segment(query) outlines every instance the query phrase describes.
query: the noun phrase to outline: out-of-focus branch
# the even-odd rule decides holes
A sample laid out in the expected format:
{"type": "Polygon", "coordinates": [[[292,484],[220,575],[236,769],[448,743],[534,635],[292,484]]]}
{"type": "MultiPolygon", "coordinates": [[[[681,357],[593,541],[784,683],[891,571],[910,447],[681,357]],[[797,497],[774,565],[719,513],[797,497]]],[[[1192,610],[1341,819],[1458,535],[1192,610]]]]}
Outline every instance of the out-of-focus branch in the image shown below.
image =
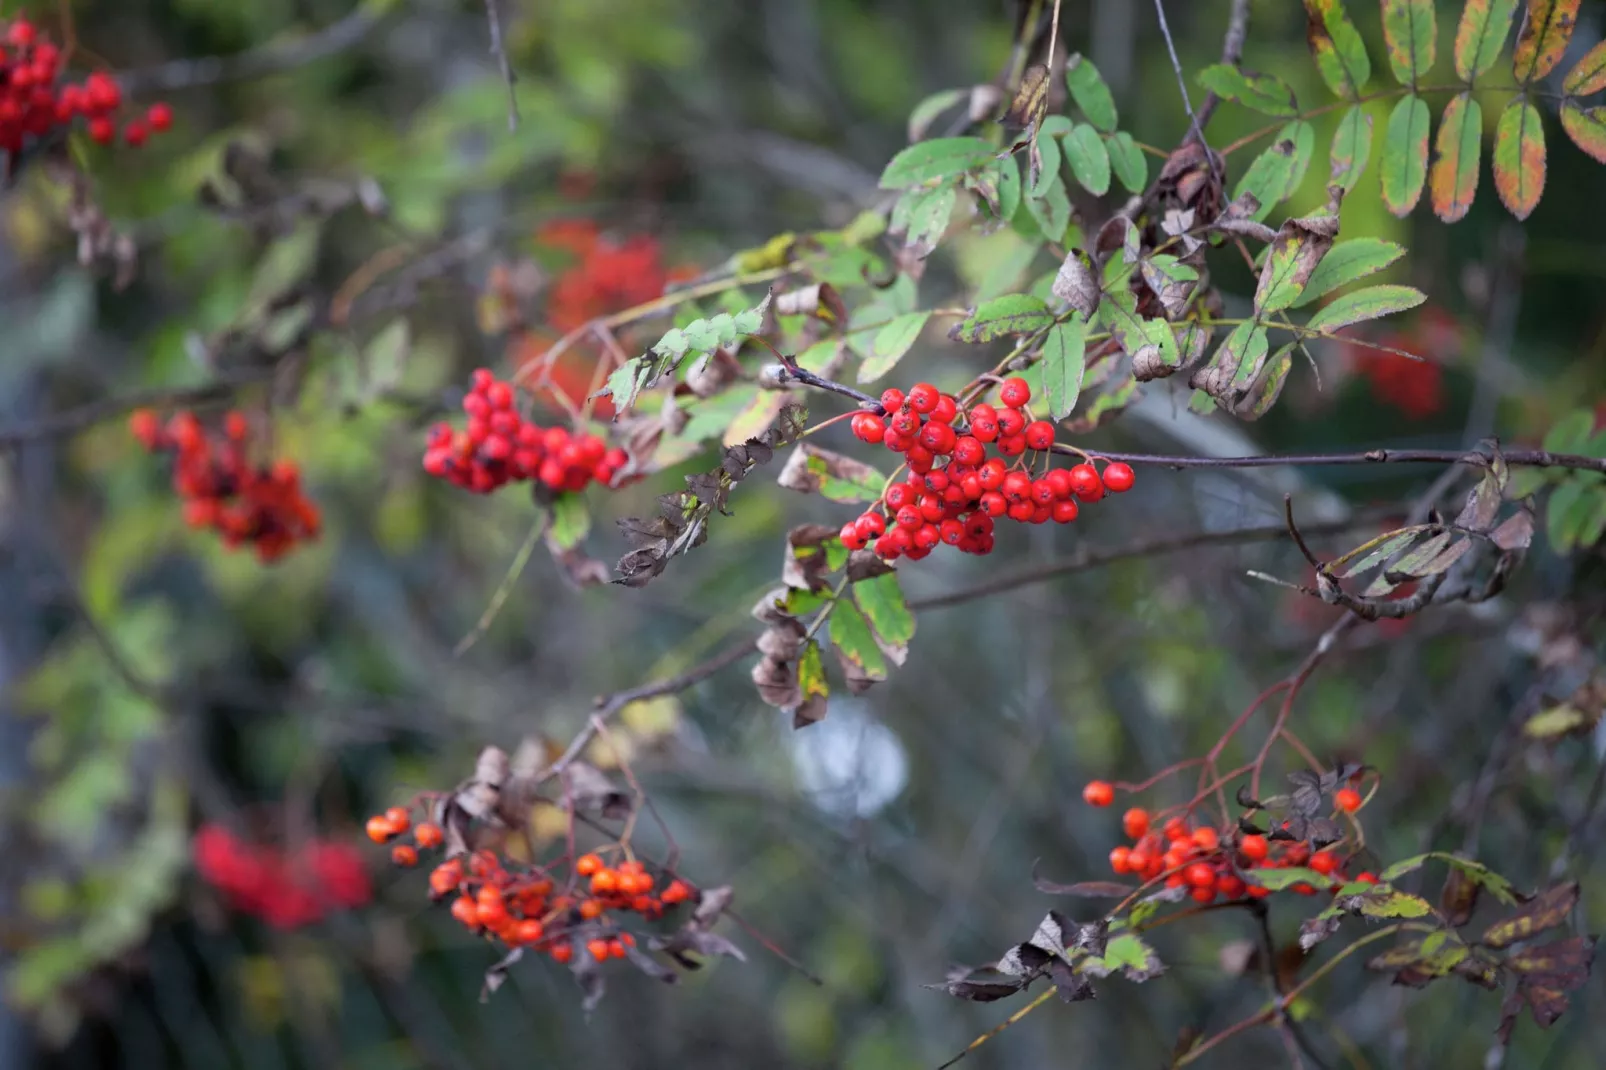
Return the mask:
{"type": "Polygon", "coordinates": [[[370,0],[363,0],[350,14],[322,29],[300,37],[274,42],[233,55],[181,59],[149,67],[132,69],[119,75],[118,80],[124,92],[134,96],[264,77],[320,60],[354,47],[382,22],[384,5],[370,0]]]}
{"type": "MultiPolygon", "coordinates": [[[[1229,17],[1220,60],[1223,64],[1236,65],[1241,58],[1248,28],[1250,9],[1249,0],[1234,0],[1229,17]]],[[[1211,92],[1206,95],[1197,112],[1197,122],[1201,132],[1222,100],[1217,94],[1211,92]]]]}

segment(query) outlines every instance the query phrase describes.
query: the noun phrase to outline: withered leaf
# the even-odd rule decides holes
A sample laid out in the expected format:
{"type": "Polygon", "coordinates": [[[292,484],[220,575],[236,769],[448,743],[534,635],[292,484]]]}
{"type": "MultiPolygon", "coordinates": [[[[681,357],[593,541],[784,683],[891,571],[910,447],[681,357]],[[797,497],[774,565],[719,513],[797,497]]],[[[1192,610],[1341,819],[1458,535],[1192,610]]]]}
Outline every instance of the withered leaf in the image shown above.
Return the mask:
{"type": "Polygon", "coordinates": [[[1080,312],[1090,321],[1099,304],[1100,292],[1099,282],[1084,253],[1074,248],[1069,250],[1050,288],[1054,296],[1066,302],[1072,310],[1080,312]]]}
{"type": "Polygon", "coordinates": [[[1591,937],[1571,937],[1515,953],[1507,957],[1506,964],[1522,976],[1516,993],[1527,1004],[1536,1023],[1547,1029],[1568,1009],[1569,1001],[1567,993],[1582,987],[1587,981],[1592,967],[1595,949],[1595,939],[1591,937]]]}
{"type": "Polygon", "coordinates": [[[1299,770],[1289,775],[1289,780],[1295,785],[1290,798],[1290,803],[1294,812],[1307,816],[1313,816],[1321,810],[1323,794],[1318,776],[1307,770],[1299,770]]]}
{"type": "Polygon", "coordinates": [[[854,551],[849,558],[845,574],[851,584],[885,575],[897,571],[888,562],[870,550],[854,551]]]}
{"type": "Polygon", "coordinates": [[[1494,524],[1503,500],[1502,488],[1498,479],[1491,473],[1486,473],[1469,493],[1462,509],[1455,521],[1455,526],[1479,533],[1488,532],[1494,524]]]}
{"type": "Polygon", "coordinates": [[[572,761],[563,771],[566,803],[574,812],[595,811],[608,820],[627,817],[632,807],[628,794],[617,789],[604,773],[585,761],[572,761]]]}
{"type": "Polygon", "coordinates": [[[884,475],[872,466],[849,456],[804,442],[795,448],[776,479],[782,487],[802,493],[818,493],[829,500],[847,504],[876,501],[879,497],[886,481],[884,475]]]}
{"type": "Polygon", "coordinates": [[[490,996],[496,992],[506,980],[509,969],[523,957],[523,947],[514,947],[503,958],[485,970],[480,998],[481,1003],[488,1002],[490,996]]]}
{"type": "Polygon", "coordinates": [[[1020,84],[1004,116],[1004,123],[1023,131],[1023,137],[1016,142],[1017,147],[1027,138],[1035,140],[1037,130],[1046,114],[1049,74],[1047,66],[1038,64],[1030,67],[1023,73],[1020,84]]]}
{"type": "Polygon", "coordinates": [[[802,697],[796,662],[779,660],[772,657],[764,657],[753,668],[751,677],[761,699],[768,705],[781,709],[792,709],[801,703],[802,697]]]}
{"type": "Polygon", "coordinates": [[[1578,901],[1580,889],[1578,883],[1570,881],[1552,886],[1526,901],[1509,917],[1493,924],[1485,931],[1481,943],[1492,948],[1502,948],[1529,938],[1543,931],[1563,924],[1578,901]]]}
{"type": "Polygon", "coordinates": [[[1524,507],[1489,533],[1490,540],[1500,549],[1508,551],[1528,548],[1531,544],[1534,532],[1534,524],[1531,512],[1524,507]]]}
{"type": "MultiPolygon", "coordinates": [[[[797,589],[816,591],[829,587],[825,577],[831,570],[828,556],[822,548],[823,544],[836,537],[838,530],[824,525],[808,524],[792,528],[787,535],[781,577],[786,586],[797,589]]],[[[773,652],[760,647],[767,654],[773,652]]]]}
{"type": "Polygon", "coordinates": [[[943,989],[954,997],[975,1002],[991,1002],[1007,998],[1020,992],[1026,987],[1024,983],[1015,980],[993,981],[977,981],[957,979],[926,987],[943,989]]]}
{"type": "Polygon", "coordinates": [[[634,945],[626,944],[626,954],[628,961],[649,976],[668,984],[679,983],[680,977],[676,972],[660,963],[634,945]]]}
{"type": "Polygon", "coordinates": [[[1456,929],[1468,923],[1476,907],[1482,886],[1472,879],[1459,867],[1449,867],[1440,897],[1441,908],[1449,924],[1456,929]]]}
{"type": "Polygon", "coordinates": [[[1002,974],[1029,979],[1037,976],[1055,956],[1050,952],[1029,941],[1010,948],[1000,959],[994,968],[1002,974]]]}
{"type": "Polygon", "coordinates": [[[1038,891],[1051,895],[1064,895],[1085,898],[1124,898],[1134,890],[1132,886],[1106,881],[1089,881],[1065,884],[1052,881],[1039,876],[1035,862],[1032,871],[1032,881],[1038,891]]]}
{"type": "Polygon", "coordinates": [[[1304,920],[1300,926],[1299,944],[1302,950],[1308,951],[1337,932],[1342,922],[1341,913],[1324,911],[1322,913],[1304,920]]]}
{"type": "Polygon", "coordinates": [[[1058,996],[1063,1002],[1072,1003],[1096,998],[1096,992],[1091,980],[1085,976],[1076,972],[1068,962],[1062,959],[1055,959],[1050,964],[1049,975],[1058,996]]]}
{"type": "Polygon", "coordinates": [[[828,282],[817,282],[777,296],[775,300],[775,310],[778,315],[792,315],[799,314],[817,316],[837,325],[846,324],[848,317],[846,306],[837,290],[828,282]]]}

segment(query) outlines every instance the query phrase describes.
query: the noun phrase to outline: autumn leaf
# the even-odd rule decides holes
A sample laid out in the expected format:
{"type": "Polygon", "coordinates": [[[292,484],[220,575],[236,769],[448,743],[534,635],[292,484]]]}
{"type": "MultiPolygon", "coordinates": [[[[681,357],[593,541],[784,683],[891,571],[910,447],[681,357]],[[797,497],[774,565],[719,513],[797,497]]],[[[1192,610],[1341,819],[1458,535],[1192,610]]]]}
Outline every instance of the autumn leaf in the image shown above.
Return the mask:
{"type": "Polygon", "coordinates": [[[1455,38],[1454,55],[1457,76],[1464,82],[1469,83],[1490,69],[1498,58],[1510,29],[1516,10],[1517,0],[1466,0],[1455,38]]]}
{"type": "Polygon", "coordinates": [[[1342,0],[1303,0],[1307,16],[1307,42],[1324,81],[1335,95],[1352,100],[1358,98],[1370,77],[1370,63],[1363,40],[1343,8],[1342,0]]]}
{"type": "Polygon", "coordinates": [[[1545,77],[1561,60],[1574,30],[1580,0],[1528,0],[1525,18],[1513,51],[1513,74],[1518,82],[1524,85],[1545,77]]]}
{"type": "Polygon", "coordinates": [[[1396,79],[1402,84],[1415,88],[1419,80],[1429,72],[1435,61],[1436,29],[1434,0],[1382,0],[1383,26],[1388,57],[1396,79]]]}
{"type": "Polygon", "coordinates": [[[1519,98],[1507,105],[1498,120],[1493,155],[1493,167],[1495,186],[1502,202],[1517,219],[1525,219],[1533,210],[1542,195],[1546,174],[1546,153],[1540,114],[1534,104],[1519,98]]]}
{"type": "Polygon", "coordinates": [[[1434,213],[1445,222],[1456,222],[1466,215],[1475,198],[1479,173],[1479,156],[1482,134],[1481,107],[1471,93],[1461,93],[1452,99],[1445,108],[1436,140],[1435,157],[1429,176],[1429,186],[1434,213]]]}
{"type": "Polygon", "coordinates": [[[1346,111],[1334,132],[1329,155],[1330,164],[1329,169],[1330,181],[1347,193],[1354,188],[1366,166],[1370,153],[1373,130],[1373,118],[1359,105],[1354,105],[1346,111]]]}
{"type": "Polygon", "coordinates": [[[1403,217],[1414,209],[1420,197],[1426,176],[1428,155],[1430,116],[1428,105],[1421,97],[1411,94],[1401,99],[1392,110],[1385,131],[1381,163],[1382,195],[1385,204],[1393,214],[1403,217]]]}
{"type": "Polygon", "coordinates": [[[1579,148],[1599,162],[1606,163],[1606,106],[1599,106],[1585,110],[1574,101],[1568,100],[1563,103],[1560,112],[1560,120],[1564,130],[1579,148]]]}

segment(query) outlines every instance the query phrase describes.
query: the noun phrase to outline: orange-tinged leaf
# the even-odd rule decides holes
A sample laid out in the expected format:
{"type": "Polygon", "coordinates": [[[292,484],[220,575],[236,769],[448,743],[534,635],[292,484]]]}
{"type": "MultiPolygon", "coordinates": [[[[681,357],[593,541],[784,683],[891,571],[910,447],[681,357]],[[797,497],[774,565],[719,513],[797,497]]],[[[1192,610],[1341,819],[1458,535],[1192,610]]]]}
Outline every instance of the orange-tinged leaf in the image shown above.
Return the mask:
{"type": "Polygon", "coordinates": [[[1389,60],[1396,78],[1400,83],[1413,86],[1432,68],[1435,59],[1436,29],[1434,0],[1382,0],[1383,27],[1389,60]]]}
{"type": "Polygon", "coordinates": [[[1426,101],[1413,94],[1400,99],[1391,113],[1386,127],[1380,164],[1383,202],[1395,215],[1403,217],[1412,211],[1420,198],[1426,176],[1431,118],[1426,101]]]}
{"type": "Polygon", "coordinates": [[[1336,95],[1349,99],[1356,99],[1370,78],[1370,62],[1363,40],[1343,8],[1342,0],[1303,0],[1307,16],[1307,41],[1323,80],[1336,95]]]}
{"type": "Polygon", "coordinates": [[[1456,222],[1465,216],[1474,200],[1479,176],[1479,156],[1482,132],[1481,107],[1476,99],[1465,92],[1453,98],[1445,108],[1436,140],[1436,155],[1428,180],[1434,213],[1444,222],[1456,222]]]}
{"type": "Polygon", "coordinates": [[[1575,64],[1565,77],[1562,84],[1563,91],[1569,95],[1584,96],[1592,94],[1606,88],[1606,40],[1599,42],[1575,64]]]}
{"type": "Polygon", "coordinates": [[[1533,210],[1542,195],[1546,171],[1545,147],[1540,114],[1534,105],[1522,99],[1516,99],[1507,106],[1498,120],[1493,156],[1493,167],[1495,186],[1502,202],[1517,219],[1525,219],[1533,210]]]}
{"type": "Polygon", "coordinates": [[[1518,82],[1525,84],[1544,77],[1557,65],[1563,56],[1574,29],[1580,0],[1529,0],[1523,25],[1519,33],[1513,55],[1513,72],[1518,82]]]}
{"type": "Polygon", "coordinates": [[[1517,0],[1466,0],[1455,38],[1454,54],[1457,76],[1467,83],[1489,70],[1498,58],[1510,29],[1515,13],[1517,0]]]}
{"type": "Polygon", "coordinates": [[[1560,116],[1562,127],[1578,147],[1601,163],[1606,164],[1606,105],[1585,109],[1573,101],[1565,101],[1561,107],[1560,116]]]}
{"type": "Polygon", "coordinates": [[[1336,128],[1330,148],[1330,181],[1340,187],[1347,193],[1353,189],[1366,165],[1370,152],[1373,129],[1373,117],[1364,112],[1361,105],[1353,105],[1348,109],[1336,128]]]}

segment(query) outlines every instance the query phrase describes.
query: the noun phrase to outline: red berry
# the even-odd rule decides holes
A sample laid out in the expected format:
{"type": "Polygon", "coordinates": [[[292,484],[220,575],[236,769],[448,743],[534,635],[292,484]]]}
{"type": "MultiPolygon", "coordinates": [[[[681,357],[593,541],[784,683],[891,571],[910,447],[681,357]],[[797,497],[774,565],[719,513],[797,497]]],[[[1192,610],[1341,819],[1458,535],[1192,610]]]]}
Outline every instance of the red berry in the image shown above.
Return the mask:
{"type": "Polygon", "coordinates": [[[1363,800],[1359,792],[1354,789],[1346,787],[1338,790],[1334,795],[1335,805],[1341,810],[1347,813],[1353,813],[1361,807],[1363,800]]]}
{"type": "Polygon", "coordinates": [[[917,383],[909,392],[906,400],[909,406],[913,411],[922,415],[930,414],[936,409],[940,399],[940,394],[936,387],[929,383],[917,383]]]}
{"type": "Polygon", "coordinates": [[[1034,450],[1041,451],[1049,449],[1054,442],[1055,432],[1053,424],[1043,420],[1038,420],[1028,424],[1024,431],[1024,435],[1028,447],[1034,450]]]}
{"type": "Polygon", "coordinates": [[[1192,837],[1193,843],[1201,850],[1207,852],[1215,851],[1219,845],[1219,835],[1214,828],[1206,827],[1201,827],[1193,831],[1192,837]]]}
{"type": "Polygon", "coordinates": [[[378,815],[368,819],[365,829],[367,835],[374,843],[384,843],[399,832],[383,815],[378,815]]]}
{"type": "Polygon", "coordinates": [[[1219,894],[1226,900],[1237,900],[1244,896],[1246,888],[1245,882],[1235,875],[1229,873],[1218,878],[1216,888],[1219,894]]]}
{"type": "Polygon", "coordinates": [[[855,522],[850,521],[839,530],[839,538],[845,548],[849,550],[859,550],[865,547],[867,540],[861,535],[855,522]]]}
{"type": "Polygon", "coordinates": [[[1189,884],[1195,887],[1213,887],[1216,878],[1214,868],[1205,863],[1197,862],[1188,866],[1184,872],[1184,876],[1189,884]]]}
{"type": "Polygon", "coordinates": [[[1123,829],[1128,838],[1136,840],[1142,837],[1148,830],[1150,822],[1150,816],[1145,809],[1135,807],[1125,812],[1122,819],[1123,829]]]}
{"type": "Polygon", "coordinates": [[[1023,407],[1029,403],[1031,396],[1030,386],[1023,378],[1013,377],[1005,380],[1000,389],[1000,399],[1008,408],[1017,409],[1023,407]]]}
{"type": "Polygon", "coordinates": [[[574,867],[575,872],[580,876],[585,877],[593,876],[603,868],[602,858],[595,854],[585,854],[576,860],[574,867]]]}
{"type": "Polygon", "coordinates": [[[431,848],[440,846],[444,841],[443,830],[437,825],[430,822],[421,822],[416,827],[414,831],[415,840],[420,847],[431,848]]]}
{"type": "Polygon", "coordinates": [[[130,147],[140,147],[148,140],[150,130],[144,121],[135,119],[128,122],[124,129],[124,139],[130,147]]]}
{"type": "Polygon", "coordinates": [[[1330,875],[1339,867],[1338,859],[1331,852],[1323,851],[1313,854],[1309,861],[1309,868],[1324,875],[1330,875]]]}
{"type": "Polygon", "coordinates": [[[871,444],[878,444],[882,442],[886,433],[886,424],[882,417],[866,412],[860,412],[853,417],[850,424],[852,432],[861,441],[871,444]]]}
{"type": "Polygon", "coordinates": [[[1126,874],[1132,871],[1131,861],[1132,853],[1129,847],[1119,846],[1110,851],[1109,860],[1112,871],[1117,874],[1126,874]]]}
{"type": "Polygon", "coordinates": [[[1073,500],[1061,500],[1054,503],[1052,513],[1052,519],[1057,523],[1069,523],[1075,520],[1079,513],[1079,505],[1073,500]]]}
{"type": "Polygon", "coordinates": [[[158,132],[164,132],[171,128],[173,120],[173,112],[171,106],[164,102],[158,102],[151,105],[147,111],[146,120],[153,131],[158,132]]]}
{"type": "Polygon", "coordinates": [[[954,449],[958,437],[950,425],[932,420],[924,425],[919,432],[918,443],[936,455],[948,455],[954,449]]]}
{"type": "Polygon", "coordinates": [[[884,519],[879,513],[868,512],[858,517],[855,524],[861,536],[867,540],[884,534],[886,527],[884,519]]]}
{"type": "Polygon", "coordinates": [[[412,846],[407,844],[398,844],[392,848],[391,857],[393,863],[399,866],[406,867],[414,866],[417,862],[418,858],[416,849],[412,846]]]}
{"type": "Polygon", "coordinates": [[[895,413],[902,408],[905,402],[905,394],[896,388],[887,388],[880,397],[881,405],[887,414],[895,413]]]}
{"type": "Polygon", "coordinates": [[[1114,789],[1110,783],[1100,780],[1095,780],[1088,783],[1083,790],[1083,799],[1087,804],[1097,807],[1105,807],[1110,805],[1114,798],[1114,789]]]}
{"type": "Polygon", "coordinates": [[[99,144],[107,145],[113,142],[116,136],[116,129],[115,124],[111,119],[104,116],[97,116],[89,121],[87,128],[90,138],[99,144]]]}
{"type": "Polygon", "coordinates": [[[970,435],[957,437],[952,448],[951,453],[953,460],[963,465],[980,465],[985,458],[985,447],[980,440],[970,435]]]}
{"type": "Polygon", "coordinates": [[[1098,472],[1091,464],[1083,463],[1072,467],[1069,471],[1072,494],[1085,501],[1095,501],[1102,497],[1103,488],[1098,472]]]}
{"type": "Polygon", "coordinates": [[[1186,819],[1180,816],[1174,816],[1166,821],[1162,828],[1162,834],[1166,840],[1173,842],[1191,839],[1191,829],[1186,819]]]}
{"type": "Polygon", "coordinates": [[[997,447],[1000,453],[1007,457],[1018,457],[1026,451],[1026,443],[1024,435],[1017,435],[1001,437],[997,443],[997,447]]]}
{"type": "Polygon", "coordinates": [[[1374,884],[1378,883],[1378,877],[1374,874],[1370,872],[1363,872],[1356,877],[1356,883],[1374,884]]]}
{"type": "Polygon", "coordinates": [[[940,395],[937,404],[931,413],[931,419],[941,423],[950,424],[958,417],[958,408],[956,400],[951,395],[940,395]]]}
{"type": "Polygon", "coordinates": [[[1111,493],[1122,493],[1128,490],[1133,486],[1135,478],[1132,468],[1123,462],[1112,462],[1105,469],[1102,475],[1103,487],[1111,493]]]}
{"type": "Polygon", "coordinates": [[[1010,437],[1023,434],[1028,422],[1025,416],[1017,410],[1007,408],[997,415],[1000,437],[1010,437]]]}

